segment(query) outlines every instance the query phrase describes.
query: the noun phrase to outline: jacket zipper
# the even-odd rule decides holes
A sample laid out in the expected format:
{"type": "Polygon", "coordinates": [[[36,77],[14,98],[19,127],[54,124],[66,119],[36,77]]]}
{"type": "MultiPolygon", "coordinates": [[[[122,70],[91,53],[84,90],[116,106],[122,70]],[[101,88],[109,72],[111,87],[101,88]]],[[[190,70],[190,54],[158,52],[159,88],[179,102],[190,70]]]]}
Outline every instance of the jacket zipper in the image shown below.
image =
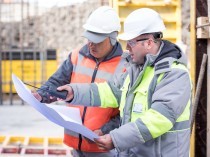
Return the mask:
{"type": "MultiPolygon", "coordinates": [[[[97,61],[97,58],[96,60],[96,64],[92,77],[91,83],[93,83],[95,80],[98,69],[100,62],[97,61]]],[[[87,110],[87,106],[85,106],[84,109],[82,116],[82,124],[84,124],[85,116],[87,110]]],[[[83,135],[79,134],[79,138],[78,149],[81,150],[82,140],[82,136],[83,135]]]]}
{"type": "Polygon", "coordinates": [[[98,69],[100,62],[99,63],[96,59],[96,64],[92,77],[91,83],[94,83],[95,79],[98,69]]]}

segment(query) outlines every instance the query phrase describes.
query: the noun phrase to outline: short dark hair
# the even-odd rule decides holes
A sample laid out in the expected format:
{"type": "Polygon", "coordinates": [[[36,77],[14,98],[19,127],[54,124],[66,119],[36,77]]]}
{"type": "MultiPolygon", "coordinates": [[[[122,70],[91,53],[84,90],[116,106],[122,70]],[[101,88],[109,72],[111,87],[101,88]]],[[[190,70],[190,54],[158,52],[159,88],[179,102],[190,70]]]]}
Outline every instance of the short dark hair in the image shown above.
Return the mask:
{"type": "Polygon", "coordinates": [[[154,43],[160,43],[162,38],[163,38],[163,33],[161,32],[153,32],[149,33],[142,34],[139,36],[142,36],[146,38],[153,37],[154,41],[153,39],[154,43]]]}
{"type": "Polygon", "coordinates": [[[156,33],[151,33],[156,41],[156,39],[162,39],[163,37],[163,33],[161,32],[154,32],[156,33]]]}

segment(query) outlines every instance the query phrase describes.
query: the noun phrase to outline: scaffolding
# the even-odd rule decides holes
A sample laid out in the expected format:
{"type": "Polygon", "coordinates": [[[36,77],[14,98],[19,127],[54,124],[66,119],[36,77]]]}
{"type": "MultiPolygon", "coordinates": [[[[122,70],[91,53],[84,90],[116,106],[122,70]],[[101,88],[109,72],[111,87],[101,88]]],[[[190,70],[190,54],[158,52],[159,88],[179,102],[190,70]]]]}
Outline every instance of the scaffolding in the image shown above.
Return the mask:
{"type": "MultiPolygon", "coordinates": [[[[62,35],[57,35],[56,37],[62,36],[64,34],[72,35],[79,27],[83,30],[82,26],[91,11],[101,5],[108,5],[108,1],[104,0],[103,1],[91,0],[87,2],[84,6],[87,4],[93,8],[87,7],[88,9],[80,5],[64,6],[61,10],[59,7],[55,6],[46,10],[42,10],[39,5],[40,0],[34,0],[32,5],[29,0],[0,0],[0,107],[4,108],[11,107],[15,110],[13,119],[17,120],[17,128],[24,131],[23,136],[19,136],[20,132],[15,132],[18,136],[13,136],[9,129],[15,130],[13,124],[4,130],[4,125],[1,129],[0,142],[0,156],[58,156],[71,156],[71,149],[66,147],[63,143],[63,138],[47,137],[37,137],[27,136],[31,133],[25,128],[30,128],[31,125],[24,124],[20,119],[16,118],[20,109],[22,113],[24,107],[25,109],[23,114],[19,114],[19,117],[27,118],[26,112],[28,111],[27,106],[22,107],[23,102],[16,94],[11,80],[11,76],[14,71],[17,76],[27,83],[40,87],[47,79],[50,76],[55,72],[58,67],[57,58],[57,50],[58,44],[51,48],[46,46],[46,35],[51,34],[47,32],[50,26],[47,22],[55,22],[59,19],[67,19],[67,15],[72,15],[68,18],[72,21],[76,21],[72,28],[64,27],[69,29],[65,32],[61,31],[62,35]],[[50,16],[54,16],[54,19],[49,19],[39,15],[43,14],[50,16]],[[79,7],[88,13],[83,16],[83,12],[78,11],[79,7]],[[42,29],[44,21],[47,26],[47,29],[42,29]],[[65,15],[62,15],[62,10],[66,11],[65,15]],[[76,18],[71,14],[75,14],[79,18],[76,18]],[[20,103],[21,105],[21,109],[17,108],[20,103]],[[20,122],[23,127],[22,129],[20,126],[20,122]],[[55,14],[56,11],[59,14],[55,14]]],[[[7,115],[12,115],[5,112],[5,117],[1,116],[1,120],[7,123],[11,120],[7,115]]],[[[42,132],[36,122],[40,120],[38,115],[34,121],[29,122],[37,124],[37,132],[42,132]]],[[[49,131],[50,126],[45,126],[45,132],[49,131]]],[[[62,136],[63,132],[61,134],[57,132],[54,134],[62,136]]],[[[76,42],[82,43],[80,39],[76,42]]],[[[74,36],[72,41],[76,40],[74,36]]],[[[59,25],[57,29],[61,29],[59,25]]],[[[33,117],[31,113],[29,117],[33,117]]],[[[69,26],[68,22],[65,23],[69,26]]],[[[75,46],[74,42],[72,45],[75,46]]]]}
{"type": "MultiPolygon", "coordinates": [[[[37,61],[36,51],[38,50],[41,51],[40,56],[41,68],[40,66],[41,80],[40,85],[46,80],[45,62],[46,58],[46,54],[44,46],[39,44],[41,43],[35,39],[39,38],[37,37],[42,38],[39,31],[38,24],[34,26],[34,31],[30,31],[30,22],[35,22],[32,20],[38,19],[39,13],[38,4],[38,0],[35,0],[33,6],[28,0],[22,1],[24,0],[2,0],[0,4],[0,20],[1,24],[0,31],[1,29],[0,40],[1,45],[0,50],[0,62],[1,60],[0,69],[1,79],[0,94],[0,100],[1,100],[0,104],[3,104],[3,100],[8,99],[11,106],[13,103],[14,95],[12,82],[11,77],[13,72],[19,73],[19,77],[24,81],[26,77],[26,65],[24,64],[26,59],[24,56],[25,49],[29,49],[33,50],[33,58],[30,60],[34,62],[34,67],[36,67],[37,61]],[[19,64],[15,63],[15,55],[14,50],[19,50],[20,57],[19,58],[19,64]],[[18,72],[14,70],[14,67],[18,67],[19,68],[18,72]],[[3,29],[4,26],[4,31],[3,29]]],[[[35,86],[36,84],[36,76],[37,70],[33,70],[35,86]]],[[[24,104],[23,100],[21,103],[24,104]]]]}
{"type": "MultiPolygon", "coordinates": [[[[1,51],[0,56],[1,61],[0,76],[1,83],[0,90],[0,97],[1,101],[0,104],[6,103],[12,105],[15,98],[14,92],[15,93],[11,78],[12,73],[15,73],[18,77],[27,82],[39,87],[53,74],[62,62],[74,48],[79,47],[86,43],[85,39],[81,37],[83,30],[82,26],[85,22],[91,12],[98,7],[102,5],[108,5],[108,0],[90,0],[82,2],[84,4],[74,4],[66,6],[59,6],[57,3],[49,8],[43,8],[40,6],[41,0],[2,0],[0,4],[1,12],[0,11],[1,17],[1,32],[0,41],[1,45],[0,50],[1,51]],[[55,52],[56,59],[52,60],[48,55],[53,53],[47,53],[53,49],[55,52]],[[30,60],[26,58],[28,53],[33,53],[33,56],[30,60]],[[18,60],[16,55],[20,55],[18,60]],[[18,50],[20,52],[13,52],[18,50]],[[30,49],[30,52],[26,51],[30,49]],[[29,64],[25,62],[31,62],[29,64]]],[[[62,2],[58,0],[59,3],[62,2]]]]}

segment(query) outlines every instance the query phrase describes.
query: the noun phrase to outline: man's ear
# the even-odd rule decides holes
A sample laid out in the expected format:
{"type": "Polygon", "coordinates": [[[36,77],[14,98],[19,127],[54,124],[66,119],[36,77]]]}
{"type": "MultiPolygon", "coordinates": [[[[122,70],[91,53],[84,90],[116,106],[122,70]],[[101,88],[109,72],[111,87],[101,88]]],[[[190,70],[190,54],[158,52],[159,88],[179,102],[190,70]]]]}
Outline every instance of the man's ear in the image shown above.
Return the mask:
{"type": "Polygon", "coordinates": [[[147,39],[146,48],[148,50],[150,50],[151,49],[153,44],[154,44],[152,40],[150,38],[148,41],[147,39]]]}

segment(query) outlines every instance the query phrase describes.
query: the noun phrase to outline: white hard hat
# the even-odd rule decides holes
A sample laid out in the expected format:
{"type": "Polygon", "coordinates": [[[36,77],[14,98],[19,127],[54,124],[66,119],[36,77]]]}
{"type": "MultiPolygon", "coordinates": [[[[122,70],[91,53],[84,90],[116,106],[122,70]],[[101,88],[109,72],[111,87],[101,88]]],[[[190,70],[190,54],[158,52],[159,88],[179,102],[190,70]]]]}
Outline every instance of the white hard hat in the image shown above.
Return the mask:
{"type": "Polygon", "coordinates": [[[155,11],[151,9],[147,8],[140,8],[142,9],[138,9],[129,14],[124,23],[124,33],[119,35],[119,39],[124,40],[130,40],[142,34],[158,32],[161,32],[166,29],[162,19],[159,14],[155,11]]]}
{"type": "Polygon", "coordinates": [[[89,17],[86,23],[86,24],[82,25],[84,26],[82,27],[88,31],[89,31],[97,33],[103,33],[105,34],[110,33],[116,31],[118,31],[119,32],[121,27],[120,25],[120,21],[118,16],[114,9],[108,6],[102,6],[95,10],[89,17]]]}

